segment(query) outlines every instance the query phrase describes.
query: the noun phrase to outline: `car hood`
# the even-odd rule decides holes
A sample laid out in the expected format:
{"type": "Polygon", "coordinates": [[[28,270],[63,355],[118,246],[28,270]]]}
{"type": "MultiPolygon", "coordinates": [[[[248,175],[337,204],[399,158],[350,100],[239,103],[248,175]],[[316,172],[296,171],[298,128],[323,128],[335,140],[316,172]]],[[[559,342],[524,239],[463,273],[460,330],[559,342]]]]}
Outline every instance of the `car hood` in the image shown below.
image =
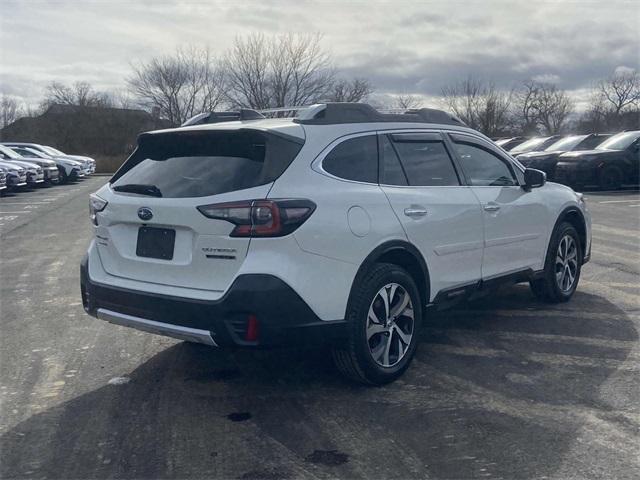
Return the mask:
{"type": "Polygon", "coordinates": [[[82,161],[86,161],[95,162],[95,161],[93,158],[85,156],[73,155],[66,155],[69,157],[78,160],[82,161]]]}
{"type": "Polygon", "coordinates": [[[25,169],[19,165],[14,163],[2,161],[0,161],[0,166],[11,170],[24,171],[25,169]]]}
{"type": "Polygon", "coordinates": [[[72,165],[78,166],[82,166],[82,162],[76,159],[66,156],[56,156],[55,159],[60,161],[63,162],[67,162],[72,165]]]}
{"type": "Polygon", "coordinates": [[[19,160],[9,160],[8,163],[10,163],[18,165],[23,168],[30,169],[35,169],[39,167],[36,163],[19,160]]]}
{"type": "Polygon", "coordinates": [[[54,161],[52,160],[45,159],[36,157],[24,157],[18,161],[22,161],[36,164],[44,168],[55,167],[56,165],[54,161]]]}
{"type": "Polygon", "coordinates": [[[564,151],[538,151],[534,152],[530,152],[522,154],[517,157],[519,160],[520,158],[529,159],[545,158],[547,157],[558,156],[566,152],[564,151]]]}
{"type": "Polygon", "coordinates": [[[582,160],[586,158],[605,158],[619,155],[621,152],[618,150],[583,150],[579,151],[573,151],[567,152],[559,156],[561,161],[577,161],[582,160]]]}

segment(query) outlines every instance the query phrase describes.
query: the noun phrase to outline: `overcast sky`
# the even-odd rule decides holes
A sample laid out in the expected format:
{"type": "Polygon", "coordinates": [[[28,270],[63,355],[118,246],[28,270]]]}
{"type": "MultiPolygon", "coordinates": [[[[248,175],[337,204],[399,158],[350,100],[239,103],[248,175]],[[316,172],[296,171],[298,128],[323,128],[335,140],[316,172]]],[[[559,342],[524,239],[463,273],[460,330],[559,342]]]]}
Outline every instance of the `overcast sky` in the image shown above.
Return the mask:
{"type": "Polygon", "coordinates": [[[54,80],[71,83],[78,80],[90,81],[97,89],[121,89],[130,71],[130,62],[172,52],[179,45],[208,45],[215,54],[222,54],[237,35],[257,31],[269,34],[288,32],[320,32],[338,67],[349,75],[369,78],[378,92],[437,95],[442,87],[472,74],[486,78],[506,87],[528,78],[546,79],[581,96],[593,81],[611,74],[617,68],[640,68],[640,1],[553,2],[527,1],[513,2],[463,1],[326,2],[320,1],[183,1],[18,1],[0,0],[0,91],[17,96],[32,104],[39,102],[45,85],[54,80]]]}

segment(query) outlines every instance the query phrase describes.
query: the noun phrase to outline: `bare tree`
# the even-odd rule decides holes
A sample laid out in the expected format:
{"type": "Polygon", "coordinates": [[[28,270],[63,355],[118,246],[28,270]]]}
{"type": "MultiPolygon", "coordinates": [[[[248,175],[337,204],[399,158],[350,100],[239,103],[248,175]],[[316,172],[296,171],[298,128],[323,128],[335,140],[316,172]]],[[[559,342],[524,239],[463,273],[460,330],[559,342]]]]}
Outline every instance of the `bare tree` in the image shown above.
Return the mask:
{"type": "Polygon", "coordinates": [[[224,63],[224,69],[227,76],[227,93],[229,102],[236,106],[244,106],[252,108],[264,109],[270,107],[270,52],[263,35],[255,34],[245,38],[237,37],[231,49],[226,55],[224,63]]]}
{"type": "Polygon", "coordinates": [[[303,105],[325,101],[336,101],[355,102],[360,101],[370,94],[373,89],[367,80],[359,78],[349,80],[336,78],[335,69],[328,53],[321,48],[321,36],[289,34],[271,37],[260,34],[252,34],[245,37],[237,37],[232,48],[225,57],[225,70],[227,75],[228,99],[230,105],[261,109],[303,105]]]}
{"type": "Polygon", "coordinates": [[[583,133],[606,132],[609,128],[611,112],[607,107],[604,100],[597,90],[594,90],[591,96],[588,108],[581,114],[576,126],[577,133],[583,133]]]}
{"type": "Polygon", "coordinates": [[[8,125],[12,123],[16,120],[21,116],[21,109],[15,97],[4,94],[0,98],[0,128],[3,128],[8,125]]]}
{"type": "Polygon", "coordinates": [[[574,108],[574,103],[566,92],[560,89],[554,84],[530,80],[526,80],[514,94],[514,108],[521,131],[526,134],[535,134],[541,129],[548,135],[560,133],[566,126],[569,118],[574,108]]]}
{"type": "Polygon", "coordinates": [[[558,89],[556,85],[548,83],[538,83],[539,90],[534,103],[534,109],[537,120],[544,129],[547,134],[551,135],[559,133],[563,130],[570,115],[574,109],[574,104],[572,100],[565,91],[558,89]]]}
{"type": "Polygon", "coordinates": [[[271,83],[271,97],[275,107],[298,105],[313,103],[329,95],[334,81],[334,73],[328,53],[323,50],[320,45],[321,35],[296,35],[290,33],[273,38],[268,44],[270,51],[271,83]]]}
{"type": "Polygon", "coordinates": [[[503,133],[510,128],[510,111],[512,103],[512,92],[498,90],[495,84],[470,76],[468,78],[453,86],[442,88],[442,94],[444,103],[451,111],[470,127],[479,130],[489,136],[495,136],[503,133]]]}
{"type": "Polygon", "coordinates": [[[337,79],[333,84],[331,92],[328,98],[328,101],[337,102],[359,102],[365,99],[373,92],[373,88],[368,80],[361,78],[356,78],[349,80],[343,78],[341,79],[337,79]]]}
{"type": "Polygon", "coordinates": [[[536,104],[540,91],[539,83],[532,80],[528,80],[523,82],[521,87],[514,92],[514,108],[521,132],[526,135],[538,133],[538,122],[536,104]]]}
{"type": "Polygon", "coordinates": [[[213,110],[223,101],[224,85],[224,74],[211,55],[208,48],[187,47],[178,49],[173,55],[154,58],[146,63],[142,62],[133,66],[133,75],[126,80],[131,92],[137,98],[139,103],[149,109],[157,109],[162,117],[167,118],[173,125],[179,125],[196,114],[213,110]]]}
{"type": "Polygon", "coordinates": [[[581,131],[614,131],[622,129],[639,129],[640,105],[640,74],[636,71],[619,71],[607,78],[599,81],[592,88],[589,108],[583,113],[578,124],[581,131]]]}
{"type": "Polygon", "coordinates": [[[110,91],[108,94],[109,100],[113,107],[124,109],[133,109],[136,105],[136,101],[128,90],[117,89],[119,90],[110,91]]]}
{"type": "Polygon", "coordinates": [[[111,106],[111,102],[107,93],[95,91],[93,87],[88,82],[80,81],[76,82],[71,86],[58,82],[53,81],[47,86],[45,92],[45,97],[42,106],[45,108],[51,105],[56,104],[71,105],[85,107],[102,107],[111,106]]]}
{"type": "Polygon", "coordinates": [[[616,116],[623,112],[627,108],[640,106],[640,75],[636,70],[630,71],[617,72],[608,78],[599,82],[597,88],[601,96],[612,110],[616,116]]]}
{"type": "Polygon", "coordinates": [[[395,97],[395,105],[398,109],[405,110],[421,108],[423,104],[422,100],[417,96],[409,94],[400,94],[395,97]]]}

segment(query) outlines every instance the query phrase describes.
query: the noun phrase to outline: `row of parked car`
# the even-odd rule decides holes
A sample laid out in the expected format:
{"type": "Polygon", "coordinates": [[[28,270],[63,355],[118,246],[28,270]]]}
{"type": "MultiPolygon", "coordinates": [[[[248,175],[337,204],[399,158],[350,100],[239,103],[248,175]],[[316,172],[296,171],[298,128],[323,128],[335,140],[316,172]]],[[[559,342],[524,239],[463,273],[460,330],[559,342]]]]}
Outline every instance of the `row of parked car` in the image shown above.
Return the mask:
{"type": "Polygon", "coordinates": [[[607,190],[617,189],[624,185],[638,185],[640,181],[640,130],[626,131],[616,134],[599,134],[535,137],[518,137],[498,139],[494,142],[506,150],[526,167],[545,171],[548,180],[579,188],[594,186],[607,190]]]}
{"type": "Polygon", "coordinates": [[[0,194],[21,189],[69,182],[91,174],[95,172],[96,163],[94,159],[85,156],[69,155],[52,147],[33,143],[4,142],[0,146],[0,194]]]}

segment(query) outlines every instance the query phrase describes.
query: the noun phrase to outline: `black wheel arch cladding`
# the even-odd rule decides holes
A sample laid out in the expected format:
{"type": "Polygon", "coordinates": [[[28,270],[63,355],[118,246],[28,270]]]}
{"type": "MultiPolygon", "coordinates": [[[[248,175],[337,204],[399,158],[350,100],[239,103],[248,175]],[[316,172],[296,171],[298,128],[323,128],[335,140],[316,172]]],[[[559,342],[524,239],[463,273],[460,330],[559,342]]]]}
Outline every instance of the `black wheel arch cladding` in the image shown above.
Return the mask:
{"type": "Polygon", "coordinates": [[[361,264],[357,272],[351,287],[349,299],[352,298],[354,290],[365,274],[377,263],[387,263],[396,265],[404,269],[413,279],[418,289],[418,292],[421,297],[421,307],[424,308],[430,302],[430,278],[427,264],[422,255],[416,247],[407,241],[399,240],[390,240],[378,246],[373,250],[369,254],[361,264]]]}

